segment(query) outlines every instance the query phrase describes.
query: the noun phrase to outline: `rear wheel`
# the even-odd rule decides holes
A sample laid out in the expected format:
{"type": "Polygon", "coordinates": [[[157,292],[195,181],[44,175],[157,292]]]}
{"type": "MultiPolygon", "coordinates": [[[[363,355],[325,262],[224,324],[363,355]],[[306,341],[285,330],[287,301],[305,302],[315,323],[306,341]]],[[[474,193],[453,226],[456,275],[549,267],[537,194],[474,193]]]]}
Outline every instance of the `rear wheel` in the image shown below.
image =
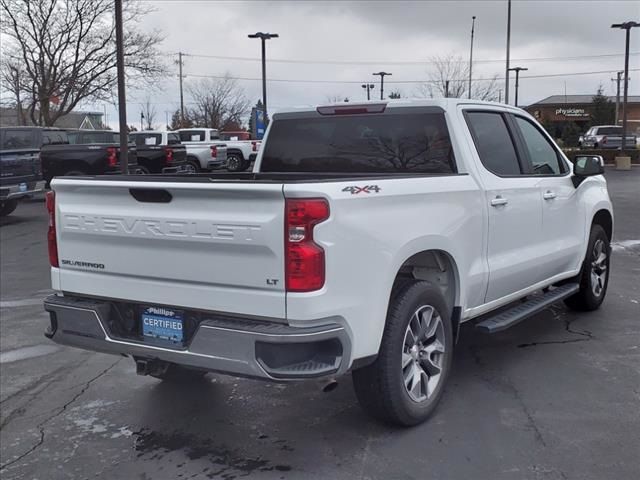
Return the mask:
{"type": "Polygon", "coordinates": [[[598,309],[602,303],[605,297],[608,285],[610,257],[611,252],[609,239],[601,225],[595,224],[591,229],[586,256],[582,266],[581,272],[577,278],[581,287],[578,292],[565,300],[565,304],[572,309],[582,311],[590,311],[598,309]]]}
{"type": "Polygon", "coordinates": [[[233,172],[237,172],[245,170],[247,166],[244,160],[240,154],[236,153],[227,153],[227,170],[233,172]]]}
{"type": "Polygon", "coordinates": [[[137,168],[136,166],[137,172],[137,174],[145,175],[149,175],[151,173],[149,168],[143,165],[138,164],[137,168]]]}
{"type": "Polygon", "coordinates": [[[89,174],[82,170],[71,170],[64,173],[63,176],[84,176],[89,174]]]}
{"type": "Polygon", "coordinates": [[[8,200],[1,201],[0,204],[0,216],[6,216],[10,214],[16,209],[18,204],[18,200],[16,199],[6,199],[8,200]]]}
{"type": "Polygon", "coordinates": [[[364,410],[377,419],[404,426],[415,425],[424,421],[431,415],[440,399],[451,368],[453,351],[453,332],[449,311],[441,292],[426,282],[416,281],[402,285],[392,298],[387,317],[386,324],[378,356],[374,363],[353,372],[354,387],[358,399],[364,410]]]}
{"type": "Polygon", "coordinates": [[[188,168],[190,165],[192,172],[189,173],[197,173],[201,170],[199,161],[196,159],[192,157],[188,157],[187,160],[188,168]]]}

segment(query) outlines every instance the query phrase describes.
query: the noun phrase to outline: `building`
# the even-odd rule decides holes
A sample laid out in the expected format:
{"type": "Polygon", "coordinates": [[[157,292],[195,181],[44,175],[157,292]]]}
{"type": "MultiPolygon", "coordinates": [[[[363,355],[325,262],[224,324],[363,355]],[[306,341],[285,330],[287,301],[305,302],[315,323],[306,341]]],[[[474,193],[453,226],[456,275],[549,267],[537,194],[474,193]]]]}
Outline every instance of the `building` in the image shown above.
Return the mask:
{"type": "MultiPolygon", "coordinates": [[[[100,129],[104,128],[103,123],[103,112],[88,112],[76,111],[68,114],[58,119],[54,126],[59,128],[74,129],[100,129]]],[[[17,126],[24,125],[29,126],[33,125],[27,112],[24,112],[23,118],[20,119],[17,109],[13,108],[8,108],[2,107],[0,110],[0,127],[17,126]]]]}
{"type": "MultiPolygon", "coordinates": [[[[559,137],[566,124],[573,122],[577,124],[584,133],[591,124],[591,113],[593,106],[592,101],[593,95],[553,95],[524,108],[548,128],[555,127],[555,136],[559,137]]],[[[628,96],[627,108],[628,130],[640,135],[640,96],[628,96]]],[[[618,124],[622,125],[622,96],[618,119],[618,124]]],[[[616,99],[614,95],[607,98],[615,105],[616,99]]]]}

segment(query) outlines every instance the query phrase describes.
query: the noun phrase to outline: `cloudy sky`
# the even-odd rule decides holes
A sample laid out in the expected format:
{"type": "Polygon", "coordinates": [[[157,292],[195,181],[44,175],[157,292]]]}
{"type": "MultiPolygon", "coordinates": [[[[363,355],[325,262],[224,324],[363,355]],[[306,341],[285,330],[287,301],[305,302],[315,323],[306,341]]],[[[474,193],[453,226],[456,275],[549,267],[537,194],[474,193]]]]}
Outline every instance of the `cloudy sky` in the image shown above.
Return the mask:
{"type": "MultiPolygon", "coordinates": [[[[476,15],[474,78],[504,77],[507,1],[366,1],[356,2],[326,1],[234,2],[156,0],[148,3],[156,10],[147,15],[140,24],[143,29],[160,29],[166,37],[162,46],[169,62],[177,58],[174,54],[179,51],[192,55],[185,58],[186,82],[193,81],[200,75],[220,76],[227,73],[239,80],[248,97],[255,101],[261,97],[260,41],[248,39],[246,34],[258,31],[278,33],[280,38],[269,41],[267,47],[268,98],[270,111],[294,105],[321,103],[336,95],[347,96],[353,100],[364,99],[366,95],[360,84],[366,81],[378,82],[370,73],[382,70],[394,73],[385,80],[385,91],[398,90],[405,96],[416,96],[420,82],[427,79],[433,67],[428,60],[435,55],[453,54],[468,58],[472,15],[476,15]]],[[[524,77],[621,70],[624,65],[624,31],[610,29],[610,24],[630,20],[640,20],[640,4],[636,1],[514,1],[512,5],[512,66],[528,67],[520,81],[520,104],[529,104],[553,94],[583,94],[593,94],[601,83],[607,93],[615,95],[614,72],[537,78],[524,77]]],[[[177,76],[164,81],[152,95],[161,123],[180,103],[177,76]]],[[[129,123],[139,122],[140,103],[148,93],[130,90],[128,113],[129,123]]],[[[632,36],[630,69],[640,69],[640,29],[635,29],[632,36]]],[[[640,94],[640,72],[631,72],[630,93],[640,94]]],[[[116,110],[108,106],[109,123],[116,125],[116,110]]],[[[380,95],[377,84],[374,94],[380,95]]]]}

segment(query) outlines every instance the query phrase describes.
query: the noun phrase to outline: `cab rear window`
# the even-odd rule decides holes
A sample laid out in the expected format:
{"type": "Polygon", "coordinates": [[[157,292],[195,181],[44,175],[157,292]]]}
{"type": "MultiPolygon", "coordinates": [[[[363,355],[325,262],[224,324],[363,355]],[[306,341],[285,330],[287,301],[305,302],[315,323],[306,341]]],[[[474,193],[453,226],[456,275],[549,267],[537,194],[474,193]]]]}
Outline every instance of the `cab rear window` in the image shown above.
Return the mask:
{"type": "Polygon", "coordinates": [[[265,146],[261,168],[263,172],[395,173],[450,174],[458,172],[445,119],[442,112],[432,113],[395,113],[321,117],[276,119],[271,127],[265,146]]]}

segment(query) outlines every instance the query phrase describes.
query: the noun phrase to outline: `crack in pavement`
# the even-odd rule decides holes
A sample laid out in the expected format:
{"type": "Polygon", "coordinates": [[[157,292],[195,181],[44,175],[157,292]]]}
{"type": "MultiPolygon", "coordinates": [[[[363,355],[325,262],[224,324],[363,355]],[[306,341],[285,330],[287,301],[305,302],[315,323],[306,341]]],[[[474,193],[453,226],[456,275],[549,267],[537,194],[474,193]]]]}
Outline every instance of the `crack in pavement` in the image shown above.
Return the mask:
{"type": "Polygon", "coordinates": [[[556,317],[564,322],[565,326],[565,330],[567,333],[580,336],[580,338],[567,339],[525,343],[517,345],[517,348],[526,348],[541,345],[564,344],[583,342],[589,341],[595,338],[594,334],[590,330],[583,329],[580,331],[572,329],[571,324],[578,318],[570,319],[566,319],[567,313],[554,311],[556,317]]]}
{"type": "Polygon", "coordinates": [[[543,446],[548,447],[538,427],[534,418],[525,403],[518,389],[505,374],[499,377],[495,374],[490,373],[491,367],[488,368],[486,364],[482,359],[476,346],[470,345],[469,350],[474,361],[481,368],[484,373],[478,374],[479,378],[493,387],[498,386],[509,392],[519,405],[527,419],[527,427],[533,431],[535,440],[543,446]]]}
{"type": "Polygon", "coordinates": [[[123,358],[119,358],[118,360],[95,376],[84,383],[84,387],[75,395],[52,415],[41,422],[36,427],[39,431],[39,439],[34,446],[16,458],[0,466],[0,472],[10,466],[25,458],[26,457],[42,446],[45,440],[45,432],[44,427],[45,425],[59,416],[72,404],[88,390],[91,384],[107,373],[117,365],[123,358]]]}

